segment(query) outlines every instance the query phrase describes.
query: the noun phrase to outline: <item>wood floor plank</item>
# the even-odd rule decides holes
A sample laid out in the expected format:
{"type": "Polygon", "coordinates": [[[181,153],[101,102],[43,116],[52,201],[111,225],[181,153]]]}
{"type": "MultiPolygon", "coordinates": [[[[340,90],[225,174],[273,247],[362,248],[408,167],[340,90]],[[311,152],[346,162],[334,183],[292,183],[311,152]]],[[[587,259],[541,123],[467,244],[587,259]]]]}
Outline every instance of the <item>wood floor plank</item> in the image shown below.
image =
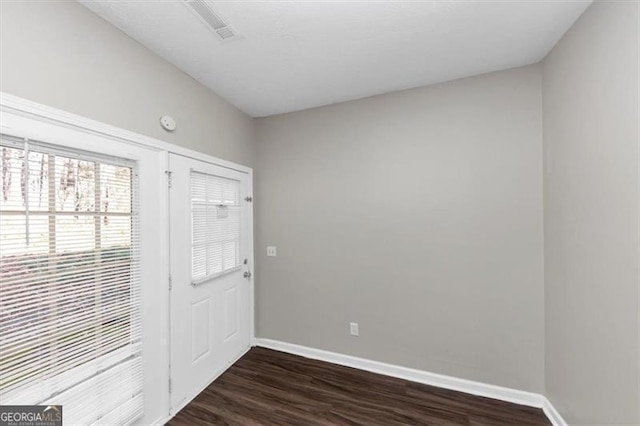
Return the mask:
{"type": "Polygon", "coordinates": [[[258,347],[252,349],[184,408],[169,422],[169,426],[193,426],[216,425],[242,426],[263,425],[293,425],[318,426],[341,425],[365,426],[377,425],[490,426],[527,425],[534,426],[551,425],[542,410],[420,384],[258,347]]]}

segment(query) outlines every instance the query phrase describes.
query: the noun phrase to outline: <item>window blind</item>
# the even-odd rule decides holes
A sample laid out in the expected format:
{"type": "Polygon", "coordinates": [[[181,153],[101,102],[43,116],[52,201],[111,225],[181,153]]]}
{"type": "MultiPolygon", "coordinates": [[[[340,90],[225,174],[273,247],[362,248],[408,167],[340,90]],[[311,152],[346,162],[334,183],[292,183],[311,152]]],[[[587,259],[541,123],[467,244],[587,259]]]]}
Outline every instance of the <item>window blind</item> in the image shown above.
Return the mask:
{"type": "Polygon", "coordinates": [[[192,252],[192,284],[196,285],[215,277],[240,268],[240,206],[239,199],[240,181],[225,178],[192,170],[190,175],[191,179],[191,230],[192,252]]]}
{"type": "Polygon", "coordinates": [[[140,295],[141,288],[137,215],[138,208],[136,163],[41,143],[16,139],[2,135],[0,142],[0,405],[62,404],[65,424],[130,424],[143,413],[140,295]]]}

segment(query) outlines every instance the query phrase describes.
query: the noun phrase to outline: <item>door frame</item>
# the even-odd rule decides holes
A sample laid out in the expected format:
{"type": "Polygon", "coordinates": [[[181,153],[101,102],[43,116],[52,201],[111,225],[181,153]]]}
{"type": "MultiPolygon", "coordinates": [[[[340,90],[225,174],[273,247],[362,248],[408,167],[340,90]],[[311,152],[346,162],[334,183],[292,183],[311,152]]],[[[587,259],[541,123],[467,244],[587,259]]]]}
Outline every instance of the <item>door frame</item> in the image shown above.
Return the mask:
{"type": "MultiPolygon", "coordinates": [[[[163,293],[165,301],[162,314],[165,324],[160,333],[159,345],[163,347],[166,360],[167,391],[163,409],[164,415],[157,418],[152,424],[164,424],[174,416],[182,407],[172,411],[170,400],[170,380],[171,376],[170,365],[171,346],[170,337],[170,279],[169,198],[168,175],[169,167],[169,154],[172,153],[248,174],[249,179],[247,191],[251,197],[255,198],[253,190],[253,172],[252,168],[154,138],[110,125],[85,117],[41,104],[0,91],[0,132],[27,134],[30,130],[25,126],[11,128],[12,117],[21,117],[36,123],[44,123],[85,133],[90,135],[106,137],[134,147],[146,147],[160,152],[155,173],[159,182],[166,182],[165,190],[161,192],[159,221],[163,230],[160,247],[162,263],[162,277],[163,293]]],[[[254,207],[252,202],[248,211],[248,261],[252,275],[249,281],[250,347],[255,346],[255,280],[256,274],[254,250],[254,207]]]]}
{"type": "MultiPolygon", "coordinates": [[[[165,177],[169,183],[166,187],[166,195],[167,202],[164,215],[166,219],[166,241],[168,242],[166,251],[168,274],[171,275],[171,219],[170,215],[171,205],[171,180],[175,171],[171,169],[170,158],[172,154],[203,163],[242,173],[247,175],[246,194],[240,194],[241,202],[245,196],[253,197],[253,177],[251,168],[247,171],[209,161],[202,155],[198,153],[194,156],[165,150],[162,161],[165,166],[165,177]]],[[[248,280],[249,312],[249,344],[247,348],[225,364],[225,367],[201,388],[197,390],[196,397],[233,364],[255,345],[254,314],[254,253],[253,230],[254,226],[253,217],[253,201],[247,204],[247,222],[246,236],[248,269],[251,274],[248,280]]],[[[168,300],[168,313],[169,321],[167,322],[169,347],[169,377],[170,383],[172,378],[171,351],[171,319],[172,311],[170,296],[168,300]]],[[[186,399],[174,408],[170,393],[169,398],[169,411],[171,418],[193,400],[186,399]]],[[[171,286],[177,284],[173,282],[169,287],[169,296],[171,295],[171,286]]]]}

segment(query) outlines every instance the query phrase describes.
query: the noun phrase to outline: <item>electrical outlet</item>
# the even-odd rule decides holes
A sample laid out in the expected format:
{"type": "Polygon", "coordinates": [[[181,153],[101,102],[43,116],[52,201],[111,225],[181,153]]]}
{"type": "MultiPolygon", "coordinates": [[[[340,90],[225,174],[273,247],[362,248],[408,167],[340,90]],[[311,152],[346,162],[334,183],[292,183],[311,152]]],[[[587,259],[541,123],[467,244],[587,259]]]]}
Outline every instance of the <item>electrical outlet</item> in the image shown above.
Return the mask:
{"type": "Polygon", "coordinates": [[[267,256],[272,257],[278,256],[277,255],[277,247],[275,246],[267,246],[267,256]]]}
{"type": "Polygon", "coordinates": [[[353,336],[359,336],[359,327],[358,323],[354,322],[351,322],[350,325],[350,334],[353,336]]]}

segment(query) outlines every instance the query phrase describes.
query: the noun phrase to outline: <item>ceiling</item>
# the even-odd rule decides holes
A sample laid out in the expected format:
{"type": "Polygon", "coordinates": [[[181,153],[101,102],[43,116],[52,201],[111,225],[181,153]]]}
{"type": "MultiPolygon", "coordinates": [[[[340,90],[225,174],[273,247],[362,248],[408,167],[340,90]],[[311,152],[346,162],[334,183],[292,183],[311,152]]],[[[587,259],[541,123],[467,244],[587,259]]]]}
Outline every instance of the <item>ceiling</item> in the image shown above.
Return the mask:
{"type": "Polygon", "coordinates": [[[240,36],[231,41],[222,41],[192,11],[185,1],[80,0],[82,4],[187,73],[241,110],[256,118],[330,104],[538,62],[543,58],[592,1],[485,1],[301,1],[232,1],[208,2],[213,9],[240,36]]]}

